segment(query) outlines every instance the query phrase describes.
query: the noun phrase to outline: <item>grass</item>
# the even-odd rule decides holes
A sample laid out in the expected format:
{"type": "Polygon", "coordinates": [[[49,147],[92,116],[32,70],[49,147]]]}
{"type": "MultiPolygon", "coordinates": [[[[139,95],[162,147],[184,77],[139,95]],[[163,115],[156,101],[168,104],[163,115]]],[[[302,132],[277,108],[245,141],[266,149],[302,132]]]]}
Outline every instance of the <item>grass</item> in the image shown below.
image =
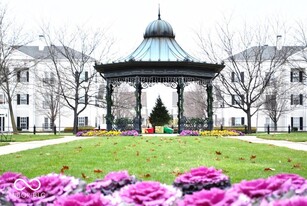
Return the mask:
{"type": "Polygon", "coordinates": [[[10,143],[4,142],[0,142],[0,146],[10,145],[8,144],[10,143]]]}
{"type": "Polygon", "coordinates": [[[202,165],[208,167],[213,166],[218,169],[223,169],[224,173],[228,175],[233,182],[238,182],[244,179],[264,178],[279,173],[295,173],[307,178],[306,161],[307,153],[302,151],[297,151],[270,145],[253,144],[238,140],[224,138],[206,137],[99,137],[91,139],[76,141],[58,145],[49,146],[17,153],[1,156],[0,167],[0,173],[8,171],[20,172],[31,178],[53,172],[59,173],[64,166],[68,166],[69,170],[65,170],[65,174],[85,179],[89,182],[102,177],[110,171],[127,170],[141,179],[146,180],[154,180],[169,184],[172,183],[177,174],[202,165]]]}
{"type": "Polygon", "coordinates": [[[27,142],[32,141],[45,140],[52,139],[63,138],[64,136],[64,134],[57,135],[51,134],[39,134],[33,135],[35,134],[31,134],[25,133],[27,134],[14,134],[10,136],[7,137],[7,140],[3,140],[6,142],[6,141],[19,142],[27,142]]]}
{"type": "Polygon", "coordinates": [[[270,134],[264,133],[258,133],[256,134],[258,138],[273,140],[283,140],[295,142],[306,142],[307,140],[307,133],[305,132],[294,132],[290,133],[279,133],[273,134],[275,133],[270,134]]]}

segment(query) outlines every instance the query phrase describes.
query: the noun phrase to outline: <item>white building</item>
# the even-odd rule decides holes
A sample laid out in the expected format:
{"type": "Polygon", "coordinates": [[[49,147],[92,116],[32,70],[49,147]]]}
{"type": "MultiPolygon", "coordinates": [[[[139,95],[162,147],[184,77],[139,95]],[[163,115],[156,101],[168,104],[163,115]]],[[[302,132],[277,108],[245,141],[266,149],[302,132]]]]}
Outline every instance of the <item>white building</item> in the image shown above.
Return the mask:
{"type": "MultiPolygon", "coordinates": [[[[252,127],[256,127],[258,131],[267,131],[268,126],[269,124],[271,132],[274,128],[274,124],[268,113],[269,110],[272,114],[272,109],[267,106],[272,104],[282,112],[278,120],[277,127],[277,131],[288,131],[288,129],[296,128],[300,131],[307,131],[307,113],[306,109],[307,105],[306,98],[307,93],[306,80],[306,73],[307,63],[302,54],[306,52],[301,47],[290,46],[284,47],[277,53],[281,53],[285,50],[292,52],[287,62],[278,67],[277,66],[277,71],[270,79],[268,86],[258,102],[261,106],[259,111],[252,116],[252,127]],[[276,82],[278,82],[278,89],[276,82]]],[[[234,108],[226,104],[218,94],[215,98],[215,126],[242,126],[247,125],[247,118],[246,113],[239,109],[234,108]]],[[[235,55],[237,63],[243,62],[240,71],[225,67],[221,72],[234,86],[242,83],[247,86],[253,86],[253,80],[250,80],[246,66],[246,62],[249,62],[251,67],[255,63],[252,56],[247,57],[246,54],[256,47],[252,47],[236,55],[235,55]]],[[[260,68],[263,80],[267,76],[266,72],[270,66],[272,57],[276,58],[276,47],[270,46],[261,46],[263,61],[260,68]]],[[[246,94],[242,90],[241,93],[242,97],[234,93],[225,99],[228,103],[234,105],[239,104],[246,94]]],[[[225,60],[225,64],[230,63],[225,60]]],[[[255,111],[254,107],[251,112],[255,111]]]]}
{"type": "MultiPolygon", "coordinates": [[[[13,95],[13,107],[14,117],[18,128],[24,131],[33,131],[34,125],[37,131],[51,131],[53,127],[48,114],[49,106],[45,98],[49,89],[49,85],[57,84],[54,65],[48,51],[48,46],[22,46],[15,49],[14,53],[10,56],[9,65],[10,71],[16,71],[14,76],[10,81],[14,90],[13,95]]],[[[91,87],[92,94],[96,93],[96,95],[89,97],[90,103],[86,108],[78,117],[78,125],[83,126],[104,127],[104,109],[101,108],[101,104],[98,100],[103,85],[102,78],[97,74],[91,87]]],[[[73,111],[67,107],[67,103],[62,98],[57,106],[58,112],[55,120],[55,124],[58,130],[63,130],[64,128],[73,126],[73,111]]],[[[5,92],[0,89],[0,131],[12,131],[11,122],[11,117],[5,92]]],[[[91,58],[84,66],[81,77],[86,79],[93,74],[96,74],[94,67],[95,60],[91,58]]],[[[69,68],[67,59],[59,54],[56,59],[59,67],[64,71],[69,68]]],[[[79,103],[84,105],[84,96],[81,93],[79,103]]],[[[68,73],[65,78],[72,79],[71,74],[68,73]]],[[[80,54],[77,50],[69,49],[76,54],[80,54]]],[[[61,47],[53,46],[57,49],[61,49],[61,47]]]]}

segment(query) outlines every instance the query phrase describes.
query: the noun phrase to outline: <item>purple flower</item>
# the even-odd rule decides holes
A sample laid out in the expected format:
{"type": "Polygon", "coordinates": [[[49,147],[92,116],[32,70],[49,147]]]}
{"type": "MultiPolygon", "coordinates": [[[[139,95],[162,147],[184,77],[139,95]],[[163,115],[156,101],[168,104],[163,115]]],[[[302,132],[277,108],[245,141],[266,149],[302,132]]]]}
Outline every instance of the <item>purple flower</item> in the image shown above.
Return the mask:
{"type": "Polygon", "coordinates": [[[307,191],[307,180],[304,178],[296,174],[278,174],[276,175],[269,178],[268,177],[269,181],[276,182],[282,181],[284,184],[283,186],[285,191],[287,192],[289,189],[293,190],[298,194],[300,194],[307,191]]]}
{"type": "Polygon", "coordinates": [[[250,200],[247,196],[234,192],[227,191],[216,188],[212,188],[211,190],[202,190],[198,192],[194,192],[193,194],[184,196],[184,199],[178,202],[178,206],[202,206],[200,205],[209,206],[234,206],[238,205],[242,206],[246,206],[251,205],[250,200]]]}
{"type": "Polygon", "coordinates": [[[95,193],[99,191],[105,195],[107,195],[111,194],[115,191],[120,189],[125,186],[129,184],[134,184],[137,180],[134,176],[130,176],[127,171],[119,171],[117,172],[111,172],[106,175],[103,180],[96,180],[95,182],[88,184],[86,189],[88,193],[95,193]]]}
{"type": "Polygon", "coordinates": [[[76,136],[82,136],[87,132],[85,131],[80,131],[76,133],[76,136]]]}
{"type": "Polygon", "coordinates": [[[268,204],[261,204],[261,206],[303,206],[307,205],[307,196],[303,197],[295,196],[297,197],[293,197],[289,199],[279,200],[276,201],[272,203],[268,204]]]}
{"type": "Polygon", "coordinates": [[[207,168],[202,166],[198,168],[192,168],[189,172],[184,174],[177,177],[174,182],[173,185],[180,188],[184,194],[190,194],[196,191],[199,191],[203,189],[207,189],[208,190],[214,187],[221,188],[219,189],[224,189],[230,187],[230,182],[229,177],[223,174],[221,170],[217,170],[213,167],[207,168]]]}
{"type": "Polygon", "coordinates": [[[232,190],[234,190],[240,193],[242,193],[246,195],[251,198],[262,198],[269,195],[275,194],[279,194],[289,190],[291,185],[282,180],[275,178],[268,179],[257,179],[248,181],[244,180],[237,184],[233,185],[232,190]]]}
{"type": "Polygon", "coordinates": [[[81,186],[85,187],[85,183],[79,182],[81,181],[75,178],[57,174],[48,174],[48,175],[35,178],[30,180],[18,181],[15,186],[8,191],[6,198],[10,201],[16,205],[20,204],[21,205],[25,204],[30,205],[36,205],[43,204],[52,203],[58,198],[62,196],[66,196],[70,194],[76,193],[85,189],[81,186]]]}
{"type": "Polygon", "coordinates": [[[178,135],[183,136],[199,136],[199,133],[196,131],[188,130],[185,130],[181,131],[182,132],[178,135]]]}
{"type": "Polygon", "coordinates": [[[122,188],[119,192],[114,195],[121,199],[121,200],[123,204],[129,204],[137,206],[145,205],[152,206],[164,206],[173,205],[178,198],[181,197],[181,192],[173,187],[171,186],[164,185],[159,182],[149,181],[145,181],[143,182],[139,182],[135,184],[126,186],[127,187],[122,188]]]}
{"type": "Polygon", "coordinates": [[[0,177],[0,194],[4,194],[6,190],[7,190],[12,187],[13,187],[14,183],[16,180],[21,178],[22,179],[26,179],[26,177],[25,177],[20,173],[8,172],[3,173],[0,177]]]}
{"type": "Polygon", "coordinates": [[[121,134],[121,136],[137,136],[140,134],[135,130],[130,130],[128,131],[123,131],[121,134]]]}
{"type": "Polygon", "coordinates": [[[82,193],[78,193],[78,194],[71,195],[58,198],[55,202],[54,205],[57,206],[110,206],[114,205],[111,201],[111,199],[102,195],[98,193],[96,194],[92,194],[86,195],[82,193]]]}

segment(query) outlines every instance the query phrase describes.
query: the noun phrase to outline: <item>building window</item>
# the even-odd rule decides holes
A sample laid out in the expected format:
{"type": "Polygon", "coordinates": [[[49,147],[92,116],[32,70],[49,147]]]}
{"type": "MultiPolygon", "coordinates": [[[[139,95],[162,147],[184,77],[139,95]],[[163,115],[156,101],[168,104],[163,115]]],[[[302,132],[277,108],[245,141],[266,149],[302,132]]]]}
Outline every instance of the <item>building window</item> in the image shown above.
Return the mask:
{"type": "Polygon", "coordinates": [[[0,104],[5,104],[5,95],[4,94],[0,94],[0,104]]]}
{"type": "Polygon", "coordinates": [[[291,117],[291,126],[292,128],[296,128],[300,130],[303,130],[303,117],[291,117]]]}
{"type": "Polygon", "coordinates": [[[17,117],[17,125],[20,129],[24,129],[28,130],[29,128],[29,117],[17,117]]]}
{"type": "Polygon", "coordinates": [[[44,73],[43,84],[46,85],[54,85],[55,81],[55,76],[53,72],[46,72],[44,73]]]}
{"type": "Polygon", "coordinates": [[[15,69],[20,71],[17,71],[17,82],[29,82],[29,69],[15,69]]]}
{"type": "Polygon", "coordinates": [[[273,86],[275,82],[274,74],[273,74],[270,72],[266,72],[265,75],[265,81],[267,84],[267,86],[273,86]]]}
{"type": "Polygon", "coordinates": [[[293,82],[303,82],[303,75],[304,71],[303,73],[302,69],[291,69],[290,77],[290,81],[293,82]]]}
{"type": "Polygon", "coordinates": [[[29,105],[29,94],[17,94],[17,105],[29,105]]]}
{"type": "Polygon", "coordinates": [[[232,117],[231,120],[232,121],[231,124],[233,126],[240,126],[245,124],[244,117],[232,117]]]}
{"type": "Polygon", "coordinates": [[[237,95],[232,95],[232,105],[239,105],[243,103],[243,96],[237,95]]]}
{"type": "Polygon", "coordinates": [[[292,93],[291,98],[291,105],[303,105],[303,95],[301,94],[297,95],[293,95],[292,93]]]}
{"type": "Polygon", "coordinates": [[[244,72],[236,73],[238,72],[232,72],[231,74],[232,82],[240,82],[244,83],[244,72]]]}
{"type": "Polygon", "coordinates": [[[265,108],[269,110],[270,109],[276,109],[277,102],[276,95],[266,95],[265,108]]]}
{"type": "Polygon", "coordinates": [[[88,117],[78,117],[78,124],[79,128],[81,126],[88,126],[88,117]]]}
{"type": "Polygon", "coordinates": [[[89,79],[88,75],[88,71],[84,71],[86,72],[82,72],[80,77],[80,81],[83,82],[88,82],[88,77],[89,79]]]}

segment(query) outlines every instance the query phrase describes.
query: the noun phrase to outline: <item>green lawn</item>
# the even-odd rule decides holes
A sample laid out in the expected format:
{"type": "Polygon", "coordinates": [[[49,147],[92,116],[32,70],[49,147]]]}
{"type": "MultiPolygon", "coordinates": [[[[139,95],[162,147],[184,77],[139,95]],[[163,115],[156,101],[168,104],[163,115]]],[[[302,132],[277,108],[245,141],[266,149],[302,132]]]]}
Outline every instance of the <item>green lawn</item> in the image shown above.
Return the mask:
{"type": "Polygon", "coordinates": [[[24,142],[33,141],[44,140],[53,139],[62,138],[65,136],[63,135],[67,136],[67,134],[53,135],[55,134],[35,134],[37,135],[31,134],[26,133],[24,134],[15,134],[8,136],[7,135],[7,139],[8,140],[2,139],[6,141],[9,140],[15,142],[24,142]]]}
{"type": "Polygon", "coordinates": [[[267,133],[256,133],[257,137],[259,138],[273,140],[284,140],[296,142],[306,142],[307,140],[307,133],[305,132],[294,132],[290,133],[278,133],[274,134],[274,133],[268,135],[267,133]]]}
{"type": "Polygon", "coordinates": [[[10,143],[4,142],[0,142],[0,146],[10,145],[8,144],[10,143]]]}
{"type": "Polygon", "coordinates": [[[99,137],[91,139],[85,140],[80,140],[73,142],[45,147],[7,155],[1,156],[0,167],[0,173],[7,171],[21,172],[29,177],[33,177],[53,172],[59,173],[64,166],[68,166],[69,170],[65,170],[65,174],[81,178],[85,177],[88,182],[102,177],[110,171],[127,170],[141,179],[148,180],[155,180],[169,184],[173,182],[176,174],[186,171],[193,167],[204,166],[208,167],[213,166],[224,171],[231,178],[232,182],[237,182],[245,179],[264,178],[281,172],[296,173],[307,178],[306,162],[307,156],[306,152],[287,149],[270,145],[253,144],[233,139],[209,137],[99,137]],[[272,172],[267,168],[273,168],[272,172]]]}

